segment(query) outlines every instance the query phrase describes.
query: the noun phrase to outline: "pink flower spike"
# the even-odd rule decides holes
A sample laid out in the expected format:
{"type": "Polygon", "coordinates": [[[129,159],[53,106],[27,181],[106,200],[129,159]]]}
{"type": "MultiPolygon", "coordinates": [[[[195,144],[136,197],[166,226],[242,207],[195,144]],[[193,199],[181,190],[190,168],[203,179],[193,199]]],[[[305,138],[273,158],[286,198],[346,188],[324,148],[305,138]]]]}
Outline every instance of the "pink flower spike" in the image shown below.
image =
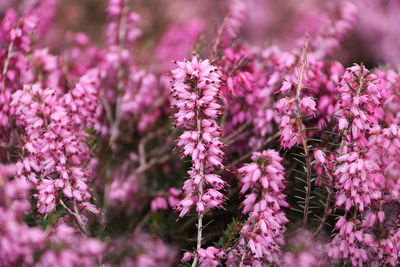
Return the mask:
{"type": "Polygon", "coordinates": [[[171,101],[173,106],[179,109],[175,116],[176,126],[181,127],[185,130],[178,139],[178,147],[183,148],[183,155],[191,157],[192,163],[192,168],[189,172],[191,187],[187,186],[183,187],[184,195],[191,196],[190,205],[186,205],[190,199],[183,200],[177,209],[185,209],[185,212],[181,212],[180,216],[186,214],[191,205],[196,205],[198,212],[203,213],[208,209],[215,207],[221,207],[222,201],[222,197],[218,197],[204,198],[204,192],[209,188],[208,193],[213,188],[221,190],[225,187],[225,182],[217,175],[212,173],[212,167],[223,169],[222,159],[224,155],[221,149],[223,145],[220,140],[221,132],[216,120],[221,111],[222,107],[218,102],[220,86],[221,86],[221,74],[217,68],[211,65],[209,60],[200,60],[194,55],[190,61],[177,62],[178,68],[172,71],[172,82],[171,91],[173,98],[171,101]],[[203,195],[201,203],[197,195],[203,195]],[[193,130],[192,125],[196,125],[196,130],[193,130]],[[202,114],[197,118],[197,114],[202,114]]]}

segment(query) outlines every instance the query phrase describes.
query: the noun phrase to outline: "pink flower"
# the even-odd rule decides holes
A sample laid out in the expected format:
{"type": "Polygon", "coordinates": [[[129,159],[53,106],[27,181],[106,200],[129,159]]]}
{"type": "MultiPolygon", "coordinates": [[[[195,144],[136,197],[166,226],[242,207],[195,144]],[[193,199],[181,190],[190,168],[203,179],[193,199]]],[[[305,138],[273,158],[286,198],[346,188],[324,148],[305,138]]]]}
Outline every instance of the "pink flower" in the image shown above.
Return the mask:
{"type": "Polygon", "coordinates": [[[294,102],[292,101],[288,98],[282,98],[276,103],[275,108],[276,108],[278,112],[288,111],[290,109],[291,105],[294,102]]]}
{"type": "Polygon", "coordinates": [[[164,197],[156,196],[151,202],[151,209],[153,212],[159,210],[164,210],[168,208],[167,202],[164,197]]]}
{"type": "Polygon", "coordinates": [[[16,177],[16,169],[14,165],[0,165],[0,226],[1,230],[0,239],[0,261],[2,266],[16,266],[21,264],[28,265],[35,265],[34,258],[35,251],[46,249],[46,233],[42,231],[40,227],[30,227],[22,219],[31,210],[31,200],[30,193],[31,185],[23,178],[16,177]]]}
{"type": "MultiPolygon", "coordinates": [[[[91,197],[87,183],[88,173],[83,170],[81,164],[90,157],[88,148],[83,137],[84,127],[81,123],[85,121],[89,126],[94,113],[85,110],[93,110],[89,105],[96,106],[96,103],[78,104],[82,107],[79,114],[75,113],[75,121],[68,111],[67,106],[73,109],[79,101],[67,96],[60,98],[53,89],[43,89],[36,84],[31,86],[27,86],[13,94],[11,105],[16,108],[15,117],[18,121],[19,126],[24,130],[23,134],[28,141],[24,145],[27,151],[18,164],[18,173],[36,185],[37,194],[33,194],[37,199],[38,212],[47,214],[54,211],[59,200],[59,189],[63,192],[65,198],[80,203],[88,201],[91,197]]],[[[75,97],[85,93],[82,86],[89,77],[83,77],[80,84],[71,92],[75,97]]],[[[85,95],[90,99],[90,94],[95,89],[91,87],[85,95]]],[[[89,88],[92,84],[86,84],[89,88]]]]}
{"type": "Polygon", "coordinates": [[[345,118],[341,117],[339,120],[339,125],[338,123],[339,130],[343,131],[346,127],[347,129],[348,123],[348,122],[345,118]]]}
{"type": "Polygon", "coordinates": [[[289,91],[292,87],[292,83],[288,82],[289,81],[284,81],[282,87],[280,88],[280,92],[283,93],[285,93],[289,91]]]}
{"type": "Polygon", "coordinates": [[[181,258],[181,262],[190,261],[193,256],[193,253],[189,252],[185,252],[183,255],[182,260],[181,258]]]}
{"type": "Polygon", "coordinates": [[[80,265],[91,266],[97,262],[102,258],[104,250],[104,245],[98,240],[93,238],[89,238],[79,233],[73,228],[63,223],[61,223],[52,229],[49,240],[50,249],[46,250],[40,258],[38,265],[48,267],[56,265],[63,267],[80,265]],[[64,244],[61,253],[58,250],[57,244],[64,244]]]}
{"type": "Polygon", "coordinates": [[[200,266],[203,267],[213,267],[220,266],[221,264],[221,258],[223,258],[225,254],[224,252],[219,249],[216,248],[211,246],[204,249],[201,248],[197,250],[197,251],[199,258],[200,266]]]}
{"type": "Polygon", "coordinates": [[[317,164],[324,164],[326,160],[326,156],[324,152],[318,149],[314,151],[314,156],[317,164]]]}
{"type": "Polygon", "coordinates": [[[316,239],[312,239],[312,234],[308,232],[300,232],[300,230],[297,234],[289,239],[289,249],[284,253],[282,261],[283,262],[282,266],[303,266],[307,267],[328,266],[328,260],[326,256],[326,250],[325,245],[316,239]]]}
{"type": "Polygon", "coordinates": [[[312,97],[303,97],[300,102],[301,108],[303,108],[305,112],[312,112],[312,113],[316,111],[316,104],[312,97]]]}

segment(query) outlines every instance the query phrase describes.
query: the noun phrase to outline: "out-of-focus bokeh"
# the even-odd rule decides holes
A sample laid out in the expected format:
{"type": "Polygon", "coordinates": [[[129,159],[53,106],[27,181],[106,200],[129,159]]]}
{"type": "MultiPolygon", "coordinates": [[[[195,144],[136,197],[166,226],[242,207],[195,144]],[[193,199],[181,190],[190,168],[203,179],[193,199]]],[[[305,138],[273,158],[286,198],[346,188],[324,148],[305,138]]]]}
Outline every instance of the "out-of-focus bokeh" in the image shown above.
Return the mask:
{"type": "MultiPolygon", "coordinates": [[[[131,0],[130,5],[141,17],[141,27],[143,35],[140,41],[144,45],[139,48],[148,54],[141,53],[144,63],[148,57],[157,57],[164,59],[172,53],[165,53],[166,46],[186,47],[185,51],[192,48],[190,40],[197,40],[201,34],[205,41],[210,40],[215,34],[227,11],[229,1],[219,0],[131,0]]],[[[268,0],[247,0],[248,14],[240,38],[254,45],[262,45],[276,44],[283,48],[291,49],[297,45],[296,41],[300,39],[307,33],[312,37],[328,26],[332,18],[339,15],[343,1],[295,0],[282,1],[268,0]]],[[[341,47],[335,50],[331,57],[340,60],[345,66],[357,62],[362,62],[371,67],[388,64],[394,67],[400,63],[400,1],[392,0],[353,0],[352,2],[358,10],[353,29],[344,37],[341,47]]],[[[56,50],[62,46],[66,40],[66,36],[69,31],[77,31],[87,33],[95,43],[101,43],[107,19],[106,13],[107,1],[103,0],[48,0],[48,11],[55,7],[55,13],[45,12],[41,20],[44,25],[54,15],[54,22],[46,32],[45,39],[47,45],[56,50]]],[[[0,14],[10,7],[14,7],[22,13],[36,4],[37,0],[13,0],[0,2],[0,14]]],[[[182,49],[175,49],[180,57],[186,56],[182,49]]]]}

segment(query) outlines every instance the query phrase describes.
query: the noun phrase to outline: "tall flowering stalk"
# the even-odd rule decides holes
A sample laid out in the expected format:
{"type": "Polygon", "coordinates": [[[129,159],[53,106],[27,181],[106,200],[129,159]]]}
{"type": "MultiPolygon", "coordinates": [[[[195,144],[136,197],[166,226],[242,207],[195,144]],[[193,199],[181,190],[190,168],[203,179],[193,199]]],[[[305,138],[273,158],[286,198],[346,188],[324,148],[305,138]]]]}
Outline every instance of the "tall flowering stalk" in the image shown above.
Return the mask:
{"type": "Polygon", "coordinates": [[[113,116],[111,110],[107,111],[110,125],[110,139],[109,144],[114,152],[117,148],[117,143],[120,133],[120,128],[122,120],[122,110],[123,96],[126,91],[128,86],[127,81],[128,73],[132,76],[131,70],[135,70],[135,63],[128,48],[133,46],[137,38],[141,35],[141,31],[136,27],[139,23],[140,19],[139,15],[129,9],[129,5],[127,0],[109,0],[107,11],[110,21],[108,25],[106,34],[108,47],[105,52],[107,74],[103,76],[105,80],[109,80],[111,83],[109,88],[110,92],[103,92],[109,94],[108,98],[103,100],[105,102],[115,103],[115,111],[113,116]],[[114,97],[109,97],[111,94],[114,97]]]}
{"type": "Polygon", "coordinates": [[[353,27],[357,19],[357,8],[352,3],[348,2],[343,2],[339,7],[338,14],[337,18],[333,19],[328,19],[327,25],[321,27],[320,32],[317,33],[311,46],[309,55],[315,59],[320,59],[330,54],[337,48],[344,37],[353,27]]]}
{"type": "Polygon", "coordinates": [[[9,106],[12,93],[16,91],[22,82],[29,82],[30,75],[26,75],[28,72],[28,61],[26,55],[32,52],[31,49],[32,42],[30,36],[35,30],[38,19],[35,15],[27,15],[23,18],[19,18],[17,12],[10,8],[5,14],[3,19],[0,22],[0,81],[0,131],[6,133],[9,131],[10,124],[10,116],[13,112],[13,108],[9,106]]]}
{"type": "Polygon", "coordinates": [[[217,37],[213,45],[213,53],[215,57],[218,50],[229,45],[231,40],[235,39],[238,35],[240,30],[243,25],[246,18],[247,8],[245,1],[241,0],[230,0],[229,3],[229,8],[228,13],[223,22],[220,26],[218,30],[217,37]]]}
{"type": "Polygon", "coordinates": [[[337,114],[338,124],[338,130],[344,132],[339,154],[337,158],[334,173],[335,182],[334,186],[337,191],[335,205],[337,209],[342,208],[346,215],[340,216],[335,226],[339,231],[332,240],[332,250],[328,253],[334,260],[341,259],[352,261],[353,266],[362,266],[363,262],[368,260],[369,254],[374,245],[373,238],[365,224],[360,218],[372,206],[381,202],[384,179],[381,166],[375,150],[368,147],[369,139],[376,139],[375,135],[381,130],[378,122],[382,113],[381,101],[382,97],[382,90],[376,76],[362,66],[356,65],[346,70],[338,89],[340,93],[339,110],[337,114]]]}
{"type": "Polygon", "coordinates": [[[334,173],[337,178],[338,182],[336,186],[338,193],[336,200],[336,206],[344,206],[346,211],[353,207],[363,214],[365,208],[369,206],[372,200],[378,200],[380,196],[378,185],[383,183],[383,179],[378,162],[374,159],[374,150],[369,150],[367,146],[369,137],[380,131],[380,127],[378,123],[378,117],[381,110],[381,88],[376,82],[376,76],[370,73],[362,66],[355,65],[347,70],[343,77],[341,85],[338,89],[341,94],[341,99],[339,103],[338,125],[339,131],[345,131],[343,153],[336,159],[338,166],[334,173]]]}
{"type": "MultiPolygon", "coordinates": [[[[252,163],[246,164],[237,171],[243,177],[241,180],[242,187],[240,193],[245,194],[245,199],[242,203],[243,207],[243,214],[248,214],[249,216],[247,223],[241,230],[241,237],[239,241],[240,246],[235,251],[235,253],[241,255],[239,266],[261,266],[265,260],[269,263],[280,264],[281,248],[284,244],[284,235],[288,221],[285,214],[281,208],[289,206],[285,199],[286,197],[282,192],[285,188],[284,167],[280,164],[283,160],[275,150],[267,150],[260,152],[255,152],[252,156],[252,163]],[[249,257],[253,261],[253,265],[244,264],[249,257]],[[247,245],[245,239],[243,236],[247,237],[247,245]]],[[[228,260],[232,264],[236,263],[237,259],[231,254],[228,260]]]]}
{"type": "Polygon", "coordinates": [[[303,147],[305,155],[306,167],[306,173],[307,183],[305,200],[303,218],[303,228],[307,228],[308,216],[308,212],[310,199],[311,187],[311,159],[309,153],[309,148],[307,144],[307,139],[306,135],[305,128],[302,121],[302,108],[308,110],[315,111],[315,104],[314,100],[308,97],[301,98],[300,95],[301,95],[303,76],[306,67],[307,61],[306,54],[308,41],[306,36],[305,42],[304,40],[302,59],[301,65],[298,78],[296,94],[296,118],[303,147]]]}
{"type": "MultiPolygon", "coordinates": [[[[306,179],[306,185],[305,200],[303,212],[303,228],[307,228],[308,218],[308,213],[310,201],[311,187],[311,157],[309,151],[310,149],[307,143],[306,129],[302,119],[307,115],[313,114],[316,110],[316,104],[312,97],[301,95],[302,89],[303,76],[304,76],[307,64],[307,55],[308,37],[306,37],[304,41],[300,67],[299,71],[295,97],[290,99],[286,98],[283,98],[277,102],[276,107],[279,113],[283,113],[283,117],[280,124],[280,136],[281,134],[280,142],[283,147],[290,148],[296,144],[301,143],[304,151],[306,179]]],[[[292,86],[289,82],[285,81],[280,91],[285,92],[290,90],[292,86]]]]}
{"type": "MultiPolygon", "coordinates": [[[[183,156],[190,156],[192,161],[192,169],[188,172],[190,179],[186,180],[183,187],[186,197],[179,203],[180,217],[184,216],[189,212],[191,207],[195,205],[198,215],[197,234],[197,251],[201,248],[203,220],[203,216],[207,209],[221,207],[223,200],[223,194],[217,190],[224,189],[225,183],[218,175],[213,173],[214,168],[224,169],[222,162],[223,153],[221,149],[223,144],[220,140],[221,133],[220,128],[217,124],[216,119],[220,113],[221,105],[217,103],[219,96],[221,80],[220,72],[216,67],[212,66],[208,60],[199,60],[195,54],[190,61],[186,60],[181,62],[177,62],[178,68],[172,71],[172,85],[173,107],[179,111],[174,115],[176,126],[184,129],[183,134],[179,137],[177,146],[183,150],[183,156]]],[[[198,257],[196,252],[193,266],[196,266],[198,257]]]]}

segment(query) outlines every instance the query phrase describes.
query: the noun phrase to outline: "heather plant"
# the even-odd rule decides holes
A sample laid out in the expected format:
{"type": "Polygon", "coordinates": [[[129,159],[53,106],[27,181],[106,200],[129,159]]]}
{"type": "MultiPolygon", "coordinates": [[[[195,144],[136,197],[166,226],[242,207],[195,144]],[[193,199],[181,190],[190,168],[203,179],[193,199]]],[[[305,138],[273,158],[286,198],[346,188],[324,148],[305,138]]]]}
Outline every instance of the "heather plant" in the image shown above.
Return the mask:
{"type": "Polygon", "coordinates": [[[225,0],[221,1],[141,0],[16,0],[0,4],[0,267],[17,266],[193,266],[398,266],[400,262],[400,74],[396,67],[400,61],[398,50],[400,25],[396,19],[400,6],[396,1],[321,1],[225,0]]]}

